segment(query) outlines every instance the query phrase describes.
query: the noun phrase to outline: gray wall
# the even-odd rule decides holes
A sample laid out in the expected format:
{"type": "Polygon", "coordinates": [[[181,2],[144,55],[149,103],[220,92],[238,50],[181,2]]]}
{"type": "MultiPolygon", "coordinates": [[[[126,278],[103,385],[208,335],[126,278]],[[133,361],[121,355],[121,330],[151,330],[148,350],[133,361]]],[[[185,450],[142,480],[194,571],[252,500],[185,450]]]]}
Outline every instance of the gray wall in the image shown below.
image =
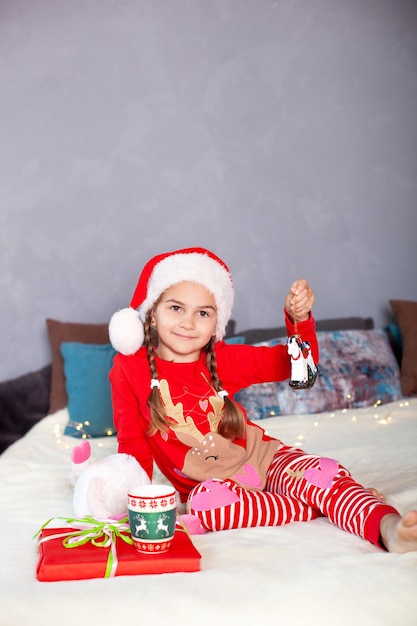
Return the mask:
{"type": "Polygon", "coordinates": [[[51,361],[45,326],[47,316],[65,321],[106,322],[115,310],[128,304],[143,264],[154,254],[184,246],[204,245],[221,255],[233,270],[237,296],[234,314],[238,328],[282,324],[282,302],[291,280],[305,275],[316,290],[315,317],[372,315],[378,327],[389,319],[389,298],[417,299],[417,122],[417,2],[404,0],[0,0],[0,294],[0,381],[37,368],[51,361]]]}

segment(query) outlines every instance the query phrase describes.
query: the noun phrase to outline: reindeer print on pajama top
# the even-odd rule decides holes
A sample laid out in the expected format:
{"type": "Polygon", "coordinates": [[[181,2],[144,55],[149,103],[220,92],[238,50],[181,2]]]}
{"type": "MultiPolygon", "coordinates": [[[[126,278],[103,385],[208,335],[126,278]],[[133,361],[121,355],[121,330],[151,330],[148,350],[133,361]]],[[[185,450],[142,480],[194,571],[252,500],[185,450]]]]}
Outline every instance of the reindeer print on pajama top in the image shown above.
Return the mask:
{"type": "Polygon", "coordinates": [[[251,490],[262,490],[265,486],[265,476],[277,447],[277,441],[264,437],[264,430],[248,421],[245,440],[231,441],[221,436],[218,432],[218,428],[221,418],[224,401],[213,390],[213,394],[198,401],[199,408],[206,411],[206,419],[209,426],[208,432],[204,432],[202,427],[198,427],[190,414],[184,415],[184,407],[182,402],[174,403],[171,396],[168,382],[164,378],[160,382],[160,389],[169,421],[170,428],[182,444],[188,447],[182,468],[176,468],[176,472],[199,482],[213,478],[231,478],[244,488],[251,490]]]}

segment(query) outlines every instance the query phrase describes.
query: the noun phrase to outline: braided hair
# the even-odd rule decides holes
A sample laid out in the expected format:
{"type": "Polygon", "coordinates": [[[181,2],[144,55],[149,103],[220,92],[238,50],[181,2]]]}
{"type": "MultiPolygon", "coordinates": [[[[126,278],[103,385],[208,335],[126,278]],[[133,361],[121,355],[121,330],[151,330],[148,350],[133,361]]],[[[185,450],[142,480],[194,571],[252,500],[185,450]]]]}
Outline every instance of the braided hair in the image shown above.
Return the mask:
{"type": "MultiPolygon", "coordinates": [[[[148,434],[153,435],[158,430],[164,432],[168,431],[167,417],[161,395],[157,386],[153,386],[148,399],[148,404],[150,408],[151,418],[151,422],[148,429],[148,434]]],[[[157,344],[157,334],[151,323],[152,312],[150,311],[147,315],[144,325],[144,344],[147,350],[147,356],[150,368],[152,379],[157,380],[158,376],[155,361],[155,356],[154,349],[157,344]]]]}
{"type": "MultiPolygon", "coordinates": [[[[223,416],[218,429],[218,433],[227,439],[242,438],[245,434],[245,428],[246,422],[245,417],[240,407],[236,402],[225,395],[224,400],[223,416]]],[[[213,386],[217,393],[223,391],[222,384],[218,376],[217,369],[217,362],[214,348],[215,342],[213,336],[205,348],[207,353],[206,361],[209,372],[211,376],[213,386]]]]}

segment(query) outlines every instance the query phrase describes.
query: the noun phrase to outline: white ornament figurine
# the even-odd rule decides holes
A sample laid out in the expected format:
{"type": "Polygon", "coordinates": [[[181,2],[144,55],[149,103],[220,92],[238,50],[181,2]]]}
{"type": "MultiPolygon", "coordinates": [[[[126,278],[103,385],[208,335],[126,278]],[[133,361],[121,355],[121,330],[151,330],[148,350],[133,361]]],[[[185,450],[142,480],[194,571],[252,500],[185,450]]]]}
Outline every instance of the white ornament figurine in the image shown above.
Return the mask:
{"type": "Polygon", "coordinates": [[[292,335],[287,342],[287,351],[291,358],[291,376],[289,384],[293,389],[302,389],[311,388],[314,384],[317,377],[317,368],[312,357],[309,343],[301,340],[301,338],[297,335],[292,335]]]}

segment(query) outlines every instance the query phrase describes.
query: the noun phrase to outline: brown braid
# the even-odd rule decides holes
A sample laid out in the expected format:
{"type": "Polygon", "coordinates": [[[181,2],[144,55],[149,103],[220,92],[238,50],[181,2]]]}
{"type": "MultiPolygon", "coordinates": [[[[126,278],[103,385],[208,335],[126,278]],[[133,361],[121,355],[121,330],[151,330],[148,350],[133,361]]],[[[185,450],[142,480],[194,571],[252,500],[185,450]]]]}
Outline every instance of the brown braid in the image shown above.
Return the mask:
{"type": "MultiPolygon", "coordinates": [[[[218,433],[222,436],[231,440],[235,438],[244,438],[246,422],[243,412],[237,404],[227,396],[224,397],[224,403],[223,416],[218,429],[218,433]]],[[[213,337],[206,347],[207,355],[206,363],[211,377],[214,388],[217,393],[223,390],[222,384],[218,376],[217,369],[217,363],[214,348],[215,341],[213,337]]]]}
{"type": "MultiPolygon", "coordinates": [[[[158,387],[154,387],[151,391],[148,400],[148,404],[150,408],[151,418],[151,422],[148,429],[148,434],[153,435],[158,429],[166,433],[168,429],[165,410],[158,387]]],[[[147,349],[147,355],[152,379],[158,379],[158,376],[155,363],[154,350],[155,341],[154,332],[151,322],[152,314],[151,310],[147,315],[144,326],[144,343],[147,349]]]]}

